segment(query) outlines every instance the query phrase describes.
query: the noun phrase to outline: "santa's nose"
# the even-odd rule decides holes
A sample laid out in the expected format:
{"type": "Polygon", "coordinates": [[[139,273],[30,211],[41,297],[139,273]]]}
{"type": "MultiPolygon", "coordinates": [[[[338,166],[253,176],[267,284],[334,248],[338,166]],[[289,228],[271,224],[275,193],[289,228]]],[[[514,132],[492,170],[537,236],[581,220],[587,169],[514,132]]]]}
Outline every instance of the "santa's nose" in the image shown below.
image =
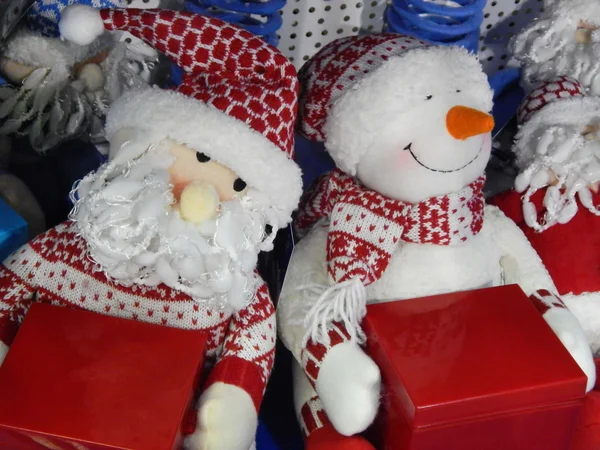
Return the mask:
{"type": "Polygon", "coordinates": [[[453,106],[448,112],[446,118],[446,124],[449,134],[456,139],[465,140],[470,137],[490,132],[494,127],[494,120],[492,116],[488,114],[478,110],[463,106],[453,106]]]}

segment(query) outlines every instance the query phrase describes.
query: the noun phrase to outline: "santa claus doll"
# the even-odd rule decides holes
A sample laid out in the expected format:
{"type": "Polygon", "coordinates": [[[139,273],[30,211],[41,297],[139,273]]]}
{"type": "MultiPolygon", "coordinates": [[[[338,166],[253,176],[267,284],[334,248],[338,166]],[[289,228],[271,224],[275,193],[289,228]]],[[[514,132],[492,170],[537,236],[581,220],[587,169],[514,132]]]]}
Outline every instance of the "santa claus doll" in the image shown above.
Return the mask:
{"type": "MultiPolygon", "coordinates": [[[[562,302],[537,303],[542,313],[550,314],[558,308],[567,308],[572,311],[581,324],[590,346],[597,358],[600,354],[600,235],[597,230],[600,223],[600,99],[586,96],[584,87],[574,79],[563,76],[538,85],[525,100],[518,113],[520,126],[514,145],[517,166],[520,172],[515,182],[515,189],[490,200],[519,225],[545,264],[558,290],[562,302]]],[[[596,424],[600,415],[600,393],[593,391],[588,396],[575,448],[593,450],[600,448],[600,429],[596,424]]]]}
{"type": "MultiPolygon", "coordinates": [[[[95,142],[102,142],[104,119],[107,107],[128,89],[141,86],[152,82],[159,56],[158,52],[127,32],[104,33],[87,45],[79,45],[59,39],[59,24],[64,8],[70,4],[92,4],[89,0],[76,1],[58,0],[50,3],[36,2],[27,13],[24,23],[7,42],[0,58],[0,73],[11,83],[0,90],[0,134],[8,135],[27,136],[32,147],[39,152],[44,152],[69,139],[80,137],[90,137],[95,142]]],[[[92,3],[94,7],[126,7],[127,2],[119,0],[103,0],[92,3]]],[[[144,9],[149,6],[140,1],[144,9]]]]}
{"type": "Polygon", "coordinates": [[[520,32],[513,40],[511,44],[512,53],[523,68],[523,80],[526,90],[530,90],[535,83],[562,75],[577,79],[585,89],[594,95],[600,95],[600,3],[596,0],[544,0],[544,13],[520,32]]]}
{"type": "Polygon", "coordinates": [[[74,207],[70,220],[40,236],[8,258],[0,270],[0,345],[5,355],[18,326],[32,301],[41,301],[185,329],[205,330],[208,335],[208,358],[215,361],[199,399],[196,431],[187,438],[186,447],[196,449],[248,450],[253,443],[259,407],[273,363],[276,333],[274,309],[265,283],[255,271],[258,252],[271,249],[276,231],[288,223],[302,191],[300,170],[292,160],[298,84],[295,69],[283,55],[256,36],[219,20],[184,12],[149,10],[94,10],[79,4],[65,9],[60,30],[66,39],[85,45],[105,30],[125,30],[168,56],[186,72],[182,84],[174,91],[148,87],[128,92],[108,109],[106,133],[111,145],[110,160],[96,172],[88,175],[73,190],[74,207]]]}

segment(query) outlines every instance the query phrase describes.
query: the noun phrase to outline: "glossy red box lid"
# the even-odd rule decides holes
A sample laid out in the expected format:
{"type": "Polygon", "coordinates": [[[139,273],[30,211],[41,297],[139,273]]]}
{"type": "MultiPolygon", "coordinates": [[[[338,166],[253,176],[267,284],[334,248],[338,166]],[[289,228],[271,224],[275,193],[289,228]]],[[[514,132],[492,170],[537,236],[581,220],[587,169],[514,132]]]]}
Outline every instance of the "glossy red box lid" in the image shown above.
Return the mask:
{"type": "Polygon", "coordinates": [[[178,441],[182,420],[193,396],[203,365],[206,337],[203,333],[171,328],[39,303],[35,303],[29,311],[0,370],[0,436],[3,428],[62,438],[66,440],[99,444],[101,448],[164,450],[173,448],[178,441]]]}
{"type": "Polygon", "coordinates": [[[369,350],[374,359],[381,367],[387,392],[395,403],[400,405],[410,423],[417,427],[453,422],[500,413],[544,406],[581,398],[585,395],[586,377],[529,300],[516,284],[495,288],[369,305],[365,323],[369,350]]]}

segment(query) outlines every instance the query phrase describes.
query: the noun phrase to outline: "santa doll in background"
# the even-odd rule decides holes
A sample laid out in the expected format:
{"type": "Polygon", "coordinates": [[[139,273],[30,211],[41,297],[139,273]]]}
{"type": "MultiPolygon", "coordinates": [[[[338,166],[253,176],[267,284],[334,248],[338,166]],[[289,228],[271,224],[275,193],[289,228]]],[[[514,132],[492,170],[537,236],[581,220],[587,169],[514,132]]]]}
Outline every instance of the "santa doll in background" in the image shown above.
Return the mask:
{"type": "MultiPolygon", "coordinates": [[[[558,308],[567,308],[572,311],[581,324],[589,344],[596,358],[596,367],[600,367],[600,223],[600,98],[586,96],[584,87],[573,78],[561,76],[539,84],[526,98],[518,113],[520,125],[513,149],[519,173],[515,181],[515,189],[496,196],[490,201],[518,224],[541,258],[556,286],[562,301],[539,302],[537,306],[543,314],[551,314],[558,308]]],[[[597,450],[600,446],[600,391],[597,383],[596,389],[588,394],[573,450],[597,450]]]]}
{"type": "Polygon", "coordinates": [[[185,72],[182,84],[173,91],[149,87],[130,91],[109,107],[106,130],[111,146],[110,160],[96,172],[85,177],[73,191],[75,206],[70,220],[45,233],[7,259],[0,271],[0,340],[5,353],[30,303],[36,300],[180,328],[205,330],[208,335],[208,357],[216,360],[199,398],[196,431],[185,439],[187,449],[247,450],[253,445],[259,407],[273,363],[276,333],[274,309],[265,283],[254,270],[260,250],[270,250],[276,231],[289,223],[302,191],[300,170],[292,160],[298,82],[294,67],[283,55],[256,36],[219,20],[185,12],[150,10],[97,10],[77,4],[64,10],[60,31],[67,40],[86,45],[105,30],[125,30],[173,59],[185,72]]]}
{"type": "Polygon", "coordinates": [[[522,30],[511,42],[511,52],[523,68],[523,82],[528,92],[538,82],[558,76],[569,76],[578,80],[591,95],[600,95],[600,3],[596,0],[544,0],[544,11],[542,15],[522,30]]]}
{"type": "MultiPolygon", "coordinates": [[[[128,89],[154,82],[159,56],[158,52],[127,32],[104,33],[88,45],[79,45],[61,40],[59,36],[59,23],[65,6],[75,3],[99,7],[122,7],[129,6],[125,0],[78,1],[58,0],[51,2],[36,2],[29,10],[22,25],[7,42],[0,58],[0,73],[12,84],[1,89],[0,96],[0,134],[8,135],[27,136],[32,147],[39,152],[44,152],[69,139],[89,135],[96,142],[102,142],[104,119],[107,107],[128,89]]],[[[160,5],[165,7],[178,6],[176,0],[160,5]]],[[[134,0],[140,3],[139,9],[150,7],[142,0],[134,0]]]]}

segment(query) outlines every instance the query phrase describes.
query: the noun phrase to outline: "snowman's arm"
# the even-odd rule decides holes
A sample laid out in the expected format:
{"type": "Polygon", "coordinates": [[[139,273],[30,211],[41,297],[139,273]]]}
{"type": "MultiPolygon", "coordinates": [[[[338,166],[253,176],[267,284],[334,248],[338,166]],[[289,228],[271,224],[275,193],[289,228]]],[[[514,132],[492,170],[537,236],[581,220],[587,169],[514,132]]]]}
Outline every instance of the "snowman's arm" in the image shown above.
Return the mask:
{"type": "Polygon", "coordinates": [[[495,239],[501,250],[502,254],[501,264],[504,274],[504,284],[517,283],[525,293],[529,296],[540,290],[546,290],[553,293],[558,293],[553,281],[541,259],[524,234],[514,222],[504,215],[500,209],[494,206],[487,205],[485,211],[485,220],[492,225],[495,239]]]}
{"type": "Polygon", "coordinates": [[[275,352],[276,331],[275,310],[266,285],[263,280],[257,288],[252,302],[233,316],[223,344],[223,348],[213,369],[210,374],[205,387],[205,391],[215,383],[223,383],[236,386],[244,390],[251,398],[258,412],[267,383],[273,367],[275,352]]]}
{"type": "Polygon", "coordinates": [[[588,380],[586,390],[589,391],[594,387],[596,375],[592,354],[580,323],[559,297],[555,286],[541,259],[518,226],[504,215],[497,207],[488,205],[486,209],[486,220],[490,221],[494,227],[494,233],[503,254],[502,265],[504,272],[504,284],[518,283],[521,288],[529,297],[533,304],[587,376],[588,380]]]}

